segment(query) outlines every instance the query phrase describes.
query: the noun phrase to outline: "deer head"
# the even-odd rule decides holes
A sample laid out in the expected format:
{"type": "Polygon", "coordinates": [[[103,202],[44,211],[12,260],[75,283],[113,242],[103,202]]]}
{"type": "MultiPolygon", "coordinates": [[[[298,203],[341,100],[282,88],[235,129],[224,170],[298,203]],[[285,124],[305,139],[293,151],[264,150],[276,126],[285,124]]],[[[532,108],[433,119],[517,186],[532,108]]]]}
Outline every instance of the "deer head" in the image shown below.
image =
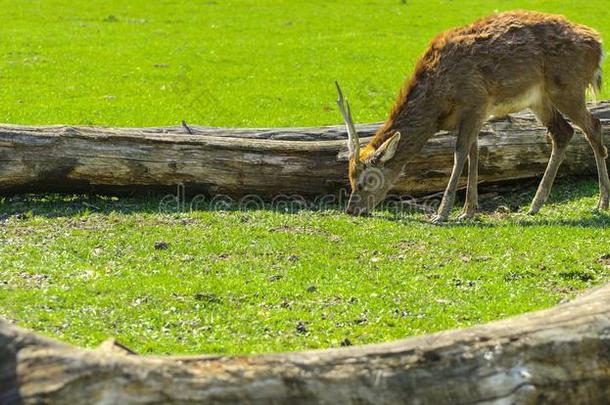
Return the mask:
{"type": "Polygon", "coordinates": [[[338,93],[337,104],[345,122],[348,134],[349,168],[349,179],[352,190],[348,204],[347,213],[354,215],[363,215],[367,214],[386,197],[389,189],[400,171],[391,161],[396,152],[401,135],[398,131],[394,133],[376,149],[369,145],[361,151],[359,139],[353,121],[349,104],[344,98],[339,84],[335,82],[338,93]]]}

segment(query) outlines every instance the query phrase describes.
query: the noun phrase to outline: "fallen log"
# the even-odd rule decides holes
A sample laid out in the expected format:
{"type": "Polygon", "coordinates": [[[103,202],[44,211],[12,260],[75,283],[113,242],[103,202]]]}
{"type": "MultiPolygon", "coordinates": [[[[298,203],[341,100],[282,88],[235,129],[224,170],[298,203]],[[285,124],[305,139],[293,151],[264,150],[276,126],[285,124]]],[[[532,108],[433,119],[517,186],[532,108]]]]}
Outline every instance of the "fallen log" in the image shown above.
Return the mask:
{"type": "MultiPolygon", "coordinates": [[[[164,128],[107,128],[60,126],[31,127],[0,125],[0,194],[23,192],[88,192],[129,193],[135,190],[174,190],[177,184],[183,184],[189,194],[203,193],[208,195],[225,194],[236,196],[252,194],[267,198],[282,194],[310,197],[336,193],[347,186],[345,131],[343,126],[312,128],[260,129],[226,129],[184,125],[164,128]]],[[[545,131],[528,112],[486,124],[480,138],[480,180],[487,183],[535,177],[543,173],[551,151],[545,131]]],[[[393,191],[415,195],[439,191],[445,187],[452,166],[454,135],[443,131],[430,139],[423,150],[405,169],[393,191]]],[[[572,141],[560,173],[578,175],[595,174],[595,164],[591,150],[583,136],[576,136],[572,141]]],[[[610,101],[593,108],[595,115],[602,119],[605,142],[610,145],[610,101]]],[[[363,144],[372,135],[379,124],[358,125],[363,144]]]]}
{"type": "Polygon", "coordinates": [[[4,322],[0,321],[0,403],[55,403],[62,404],[85,403],[229,403],[268,404],[277,403],[306,404],[394,404],[398,403],[437,404],[517,403],[604,404],[610,396],[610,283],[572,301],[553,308],[462,330],[456,330],[380,344],[348,348],[252,356],[226,356],[174,357],[139,356],[113,340],[108,341],[95,350],[77,348],[42,337],[4,322]]]}

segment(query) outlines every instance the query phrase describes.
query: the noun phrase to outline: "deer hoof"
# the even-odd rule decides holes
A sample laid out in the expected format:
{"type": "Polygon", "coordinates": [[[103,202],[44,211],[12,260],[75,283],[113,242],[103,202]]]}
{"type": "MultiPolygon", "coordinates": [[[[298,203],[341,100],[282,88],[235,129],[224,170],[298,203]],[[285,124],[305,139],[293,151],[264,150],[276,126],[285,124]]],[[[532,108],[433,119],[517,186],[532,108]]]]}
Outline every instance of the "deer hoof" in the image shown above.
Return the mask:
{"type": "Polygon", "coordinates": [[[433,216],[430,222],[435,225],[440,225],[447,221],[447,217],[439,214],[437,214],[433,216]]]}
{"type": "Polygon", "coordinates": [[[467,220],[474,218],[475,214],[474,212],[462,212],[457,218],[458,221],[462,221],[467,220]]]}

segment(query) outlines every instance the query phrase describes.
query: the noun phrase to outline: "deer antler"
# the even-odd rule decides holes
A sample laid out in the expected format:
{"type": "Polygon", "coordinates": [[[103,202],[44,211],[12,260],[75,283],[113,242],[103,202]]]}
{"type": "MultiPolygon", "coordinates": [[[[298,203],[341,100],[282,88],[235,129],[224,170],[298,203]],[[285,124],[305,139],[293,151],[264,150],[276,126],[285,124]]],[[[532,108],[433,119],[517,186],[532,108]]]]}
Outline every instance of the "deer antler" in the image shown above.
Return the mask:
{"type": "Polygon", "coordinates": [[[342,91],[337,81],[335,81],[336,86],[338,94],[337,104],[345,122],[348,133],[348,147],[350,158],[354,156],[358,164],[360,153],[360,147],[359,140],[353,121],[350,108],[348,102],[344,99],[342,91]]]}

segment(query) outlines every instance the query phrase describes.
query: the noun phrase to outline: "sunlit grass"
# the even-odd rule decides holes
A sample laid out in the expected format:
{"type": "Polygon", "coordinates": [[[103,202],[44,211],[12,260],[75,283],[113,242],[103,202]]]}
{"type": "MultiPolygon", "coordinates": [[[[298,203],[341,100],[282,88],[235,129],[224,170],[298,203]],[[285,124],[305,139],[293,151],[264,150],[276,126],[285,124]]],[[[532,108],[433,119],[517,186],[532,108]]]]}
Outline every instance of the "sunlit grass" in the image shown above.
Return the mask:
{"type": "MultiPolygon", "coordinates": [[[[610,215],[591,211],[598,193],[594,181],[572,181],[554,189],[551,201],[536,218],[523,214],[534,190],[531,185],[511,194],[481,196],[487,211],[475,221],[439,227],[428,224],[422,214],[380,211],[370,218],[351,218],[336,210],[281,213],[270,210],[159,213],[159,197],[114,198],[94,196],[19,196],[0,199],[0,317],[45,334],[90,347],[113,335],[139,352],[170,353],[238,353],[304,349],[376,342],[484,322],[553,305],[609,278],[610,215]]],[[[383,121],[400,87],[431,38],[439,32],[498,10],[524,8],[565,14],[574,21],[591,25],[608,38],[610,11],[605,1],[406,1],[196,1],[0,0],[4,21],[0,29],[0,122],[23,124],[87,124],[121,126],[173,125],[184,119],[193,124],[228,126],[290,126],[338,123],[333,82],[338,79],[349,96],[358,122],[383,121]]]]}
{"type": "MultiPolygon", "coordinates": [[[[339,80],[348,94],[358,123],[384,120],[403,81],[410,75],[416,60],[434,35],[448,28],[469,23],[492,12],[520,8],[565,14],[572,20],[592,26],[607,38],[610,33],[610,10],[606,0],[577,1],[525,0],[493,1],[470,0],[450,1],[408,0],[405,5],[400,0],[307,1],[252,0],[228,1],[152,1],[0,0],[4,23],[0,27],[0,122],[23,124],[89,124],[119,126],[175,125],[185,118],[190,123],[224,126],[287,126],[333,124],[341,121],[334,105],[334,80],[339,80]]],[[[606,72],[610,71],[610,60],[605,60],[606,72]]]]}
{"type": "Polygon", "coordinates": [[[483,197],[488,210],[476,220],[439,227],[428,224],[423,214],[381,211],[371,218],[351,218],[337,210],[280,213],[270,210],[158,213],[158,197],[109,199],[104,197],[27,196],[4,200],[0,205],[0,315],[26,327],[84,346],[94,346],[111,335],[138,351],[161,353],[237,353],[305,349],[377,342],[456,327],[471,325],[554,305],[610,277],[610,214],[593,212],[597,190],[593,181],[560,184],[540,216],[530,217],[524,214],[534,189],[530,187],[524,192],[483,197]]]}

